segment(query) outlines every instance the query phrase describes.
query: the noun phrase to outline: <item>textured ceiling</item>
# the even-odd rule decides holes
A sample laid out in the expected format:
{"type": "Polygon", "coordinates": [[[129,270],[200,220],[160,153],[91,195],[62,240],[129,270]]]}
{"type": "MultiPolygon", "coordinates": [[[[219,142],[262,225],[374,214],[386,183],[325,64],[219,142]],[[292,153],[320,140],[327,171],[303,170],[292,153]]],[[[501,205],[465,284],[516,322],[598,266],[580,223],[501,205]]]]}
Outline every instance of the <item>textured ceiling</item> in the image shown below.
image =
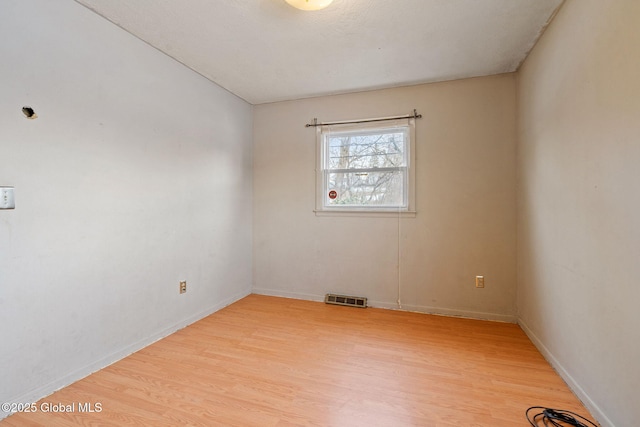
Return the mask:
{"type": "Polygon", "coordinates": [[[522,62],[562,0],[336,0],[326,9],[314,12],[299,11],[280,0],[76,0],[248,102],[256,104],[315,96],[495,74],[514,71],[522,62]]]}

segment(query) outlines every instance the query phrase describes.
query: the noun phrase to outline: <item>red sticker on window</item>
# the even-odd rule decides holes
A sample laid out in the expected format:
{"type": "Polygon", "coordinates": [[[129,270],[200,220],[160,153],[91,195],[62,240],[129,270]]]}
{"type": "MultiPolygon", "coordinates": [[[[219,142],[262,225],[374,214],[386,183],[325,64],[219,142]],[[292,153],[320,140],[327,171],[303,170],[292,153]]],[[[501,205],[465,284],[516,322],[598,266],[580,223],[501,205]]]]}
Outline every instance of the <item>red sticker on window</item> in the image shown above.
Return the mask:
{"type": "Polygon", "coordinates": [[[329,198],[333,200],[334,199],[336,199],[338,195],[337,191],[333,190],[330,190],[328,194],[329,198]]]}

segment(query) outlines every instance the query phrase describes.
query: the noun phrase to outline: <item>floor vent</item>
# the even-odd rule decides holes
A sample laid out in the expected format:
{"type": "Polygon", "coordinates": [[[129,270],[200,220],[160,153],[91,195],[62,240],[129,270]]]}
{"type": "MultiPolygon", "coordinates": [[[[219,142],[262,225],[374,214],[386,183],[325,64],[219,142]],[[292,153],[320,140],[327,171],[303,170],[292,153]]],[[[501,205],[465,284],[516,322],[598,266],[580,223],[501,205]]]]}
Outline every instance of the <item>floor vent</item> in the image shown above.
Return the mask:
{"type": "Polygon", "coordinates": [[[330,294],[325,294],[325,303],[330,304],[349,306],[364,308],[368,307],[367,306],[367,298],[365,297],[346,296],[342,295],[330,294]]]}

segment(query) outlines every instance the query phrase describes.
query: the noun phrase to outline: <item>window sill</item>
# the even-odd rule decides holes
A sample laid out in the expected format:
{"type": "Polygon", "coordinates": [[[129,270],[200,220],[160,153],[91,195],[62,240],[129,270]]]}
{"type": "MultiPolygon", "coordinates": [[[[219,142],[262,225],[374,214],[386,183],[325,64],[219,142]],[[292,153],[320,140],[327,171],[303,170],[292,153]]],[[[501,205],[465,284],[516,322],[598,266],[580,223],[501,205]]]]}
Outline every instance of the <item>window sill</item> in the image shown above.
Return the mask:
{"type": "Polygon", "coordinates": [[[418,212],[414,211],[407,211],[387,210],[383,211],[375,210],[314,210],[315,215],[322,217],[328,216],[341,217],[378,217],[382,218],[386,217],[391,218],[415,218],[418,212]]]}

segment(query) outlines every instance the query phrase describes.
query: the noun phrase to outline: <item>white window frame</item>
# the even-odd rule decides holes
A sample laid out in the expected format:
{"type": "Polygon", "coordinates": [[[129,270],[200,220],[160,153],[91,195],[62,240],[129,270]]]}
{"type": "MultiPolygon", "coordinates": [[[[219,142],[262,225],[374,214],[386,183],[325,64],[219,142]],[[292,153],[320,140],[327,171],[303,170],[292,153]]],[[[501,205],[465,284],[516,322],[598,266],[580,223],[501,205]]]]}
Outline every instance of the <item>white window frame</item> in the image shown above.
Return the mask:
{"type": "Polygon", "coordinates": [[[316,215],[379,216],[415,216],[415,119],[409,118],[367,123],[361,123],[344,125],[320,126],[316,127],[316,207],[315,211],[316,215]],[[331,206],[326,203],[328,195],[327,180],[326,157],[327,153],[326,136],[333,133],[369,133],[376,130],[390,130],[396,128],[406,128],[406,133],[408,140],[405,146],[408,150],[406,172],[403,187],[405,202],[405,206],[382,207],[378,206],[331,206]]]}

